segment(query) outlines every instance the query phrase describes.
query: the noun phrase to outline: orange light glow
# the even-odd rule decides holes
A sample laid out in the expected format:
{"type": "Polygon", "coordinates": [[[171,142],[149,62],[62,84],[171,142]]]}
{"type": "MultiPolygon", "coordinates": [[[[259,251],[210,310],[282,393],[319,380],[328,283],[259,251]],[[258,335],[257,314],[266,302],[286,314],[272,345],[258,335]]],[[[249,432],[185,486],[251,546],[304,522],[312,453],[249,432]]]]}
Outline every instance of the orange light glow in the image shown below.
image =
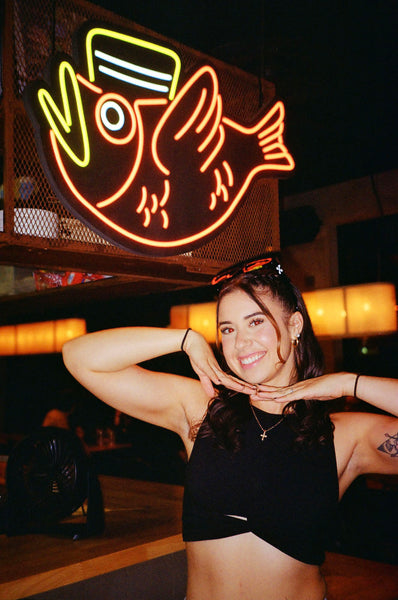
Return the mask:
{"type": "Polygon", "coordinates": [[[84,319],[70,318],[61,320],[29,323],[0,327],[0,356],[40,354],[61,352],[62,347],[65,342],[86,333],[86,323],[84,319]]]}

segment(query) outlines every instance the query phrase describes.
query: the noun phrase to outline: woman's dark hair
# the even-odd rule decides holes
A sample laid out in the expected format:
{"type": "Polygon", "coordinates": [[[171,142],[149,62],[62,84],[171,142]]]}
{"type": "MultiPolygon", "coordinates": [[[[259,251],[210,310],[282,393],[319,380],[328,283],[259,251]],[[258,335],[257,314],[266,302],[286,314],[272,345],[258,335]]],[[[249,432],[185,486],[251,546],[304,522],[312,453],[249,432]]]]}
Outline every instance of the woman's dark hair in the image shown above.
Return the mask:
{"type": "MultiPolygon", "coordinates": [[[[280,350],[281,334],[276,321],[263,300],[263,292],[271,293],[272,297],[279,301],[284,310],[287,319],[295,312],[300,312],[303,319],[303,326],[298,343],[294,347],[295,370],[294,378],[290,383],[322,375],[324,366],[322,352],[314,333],[310,318],[300,291],[293,284],[283,271],[279,263],[273,258],[270,262],[250,270],[240,269],[232,275],[221,279],[222,282],[218,297],[218,302],[228,294],[238,289],[244,291],[260,308],[273,325],[277,335],[279,360],[285,362],[280,350]]],[[[218,441],[224,448],[235,450],[239,449],[241,442],[239,431],[239,425],[250,417],[250,408],[247,396],[221,387],[218,394],[209,404],[207,418],[201,429],[201,435],[215,434],[218,441]]],[[[314,400],[289,402],[284,408],[284,414],[289,416],[289,422],[293,423],[297,433],[296,442],[302,444],[322,443],[329,439],[333,430],[329,416],[327,403],[314,400]]]]}

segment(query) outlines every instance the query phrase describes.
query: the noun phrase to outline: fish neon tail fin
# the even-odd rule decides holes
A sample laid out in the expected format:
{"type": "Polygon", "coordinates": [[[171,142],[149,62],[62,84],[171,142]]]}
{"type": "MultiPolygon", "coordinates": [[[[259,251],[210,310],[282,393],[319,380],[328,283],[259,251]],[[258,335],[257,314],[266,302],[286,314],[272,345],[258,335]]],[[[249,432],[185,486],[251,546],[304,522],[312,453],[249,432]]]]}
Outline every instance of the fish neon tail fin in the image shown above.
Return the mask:
{"type": "Polygon", "coordinates": [[[277,101],[263,118],[252,127],[244,127],[225,117],[221,120],[227,125],[246,135],[257,135],[259,146],[263,153],[265,165],[262,166],[262,170],[291,171],[294,169],[295,163],[293,158],[286,147],[283,141],[285,110],[282,101],[277,101]]]}

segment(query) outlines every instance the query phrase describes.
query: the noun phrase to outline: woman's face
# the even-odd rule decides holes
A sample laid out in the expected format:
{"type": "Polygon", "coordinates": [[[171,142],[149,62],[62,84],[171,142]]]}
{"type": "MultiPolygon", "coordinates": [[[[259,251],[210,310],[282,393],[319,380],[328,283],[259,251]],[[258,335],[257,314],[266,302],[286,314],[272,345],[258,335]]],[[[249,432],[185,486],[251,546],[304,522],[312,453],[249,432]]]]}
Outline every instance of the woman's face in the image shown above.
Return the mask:
{"type": "Polygon", "coordinates": [[[302,318],[300,313],[295,313],[289,317],[285,313],[279,301],[273,297],[269,291],[262,292],[260,298],[270,311],[277,323],[281,334],[280,353],[285,362],[281,362],[278,353],[278,342],[277,333],[273,325],[261,310],[257,303],[242,290],[237,289],[228,293],[220,300],[219,309],[219,328],[224,356],[230,369],[240,378],[252,384],[267,383],[271,385],[281,386],[291,384],[291,377],[294,372],[294,355],[292,341],[301,331],[302,325],[302,318]]]}

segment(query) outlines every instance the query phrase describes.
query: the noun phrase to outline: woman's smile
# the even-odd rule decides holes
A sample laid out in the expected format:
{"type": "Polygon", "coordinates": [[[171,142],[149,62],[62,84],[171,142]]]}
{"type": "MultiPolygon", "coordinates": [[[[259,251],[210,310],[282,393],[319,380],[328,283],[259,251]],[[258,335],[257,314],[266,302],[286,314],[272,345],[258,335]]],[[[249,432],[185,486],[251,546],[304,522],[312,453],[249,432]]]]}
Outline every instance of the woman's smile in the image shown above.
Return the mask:
{"type": "Polygon", "coordinates": [[[266,353],[265,351],[263,352],[257,352],[244,356],[240,356],[238,359],[243,369],[251,368],[255,366],[265,357],[266,353]]]}

